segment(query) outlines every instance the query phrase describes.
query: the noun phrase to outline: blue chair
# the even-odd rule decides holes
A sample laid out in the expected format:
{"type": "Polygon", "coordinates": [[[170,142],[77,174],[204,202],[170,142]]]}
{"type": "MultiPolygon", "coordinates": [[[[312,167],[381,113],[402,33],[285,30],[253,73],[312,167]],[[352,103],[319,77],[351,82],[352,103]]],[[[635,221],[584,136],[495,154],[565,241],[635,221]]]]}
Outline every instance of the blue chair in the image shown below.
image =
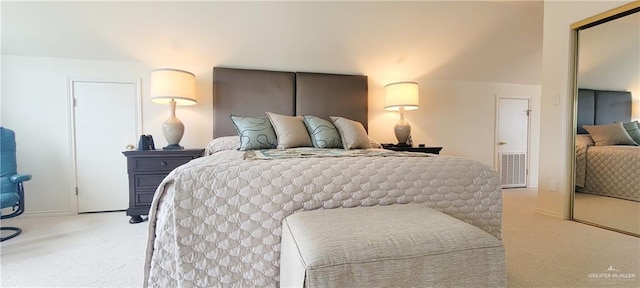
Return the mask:
{"type": "MultiPolygon", "coordinates": [[[[1,220],[18,216],[24,212],[24,191],[23,182],[28,181],[33,177],[29,174],[17,174],[16,149],[15,133],[12,130],[0,127],[0,187],[0,208],[3,214],[6,208],[12,208],[12,213],[6,215],[1,214],[1,220]]],[[[15,231],[6,237],[1,237],[0,241],[4,241],[18,236],[23,231],[17,227],[0,227],[1,230],[15,231]]]]}

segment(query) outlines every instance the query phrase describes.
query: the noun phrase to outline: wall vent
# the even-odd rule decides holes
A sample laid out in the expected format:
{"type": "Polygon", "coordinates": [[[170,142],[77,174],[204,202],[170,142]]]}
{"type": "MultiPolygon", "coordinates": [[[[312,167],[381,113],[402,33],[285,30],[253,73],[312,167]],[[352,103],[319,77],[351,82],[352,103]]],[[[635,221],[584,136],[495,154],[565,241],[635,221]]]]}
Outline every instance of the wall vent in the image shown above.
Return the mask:
{"type": "Polygon", "coordinates": [[[502,188],[519,188],[526,187],[527,168],[526,161],[526,153],[501,153],[500,156],[500,168],[499,166],[502,182],[502,188]]]}

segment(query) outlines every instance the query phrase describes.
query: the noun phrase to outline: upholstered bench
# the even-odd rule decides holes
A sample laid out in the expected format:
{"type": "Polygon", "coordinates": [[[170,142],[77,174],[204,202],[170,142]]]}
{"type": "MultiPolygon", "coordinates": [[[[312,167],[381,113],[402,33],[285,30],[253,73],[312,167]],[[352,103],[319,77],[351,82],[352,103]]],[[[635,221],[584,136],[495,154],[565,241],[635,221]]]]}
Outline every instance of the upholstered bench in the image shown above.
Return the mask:
{"type": "Polygon", "coordinates": [[[301,212],[289,216],[283,221],[280,268],[280,287],[506,287],[505,254],[501,241],[482,230],[474,226],[432,209],[417,204],[332,209],[301,212]]]}

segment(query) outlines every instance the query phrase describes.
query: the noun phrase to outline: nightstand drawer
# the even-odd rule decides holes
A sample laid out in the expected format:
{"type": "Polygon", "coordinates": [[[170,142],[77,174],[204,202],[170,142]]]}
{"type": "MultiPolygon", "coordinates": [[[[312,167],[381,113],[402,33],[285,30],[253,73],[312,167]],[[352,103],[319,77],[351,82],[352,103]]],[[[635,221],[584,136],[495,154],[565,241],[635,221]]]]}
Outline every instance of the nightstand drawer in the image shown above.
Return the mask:
{"type": "Polygon", "coordinates": [[[163,173],[164,174],[137,174],[132,177],[134,177],[134,181],[135,189],[156,189],[167,174],[163,173]]]}
{"type": "Polygon", "coordinates": [[[186,163],[193,159],[193,157],[173,157],[169,158],[139,158],[135,159],[134,164],[133,171],[136,172],[161,171],[169,172],[177,167],[186,163]]]}
{"type": "Polygon", "coordinates": [[[147,191],[138,191],[135,196],[135,206],[149,206],[152,202],[155,192],[155,190],[151,190],[147,191]]]}

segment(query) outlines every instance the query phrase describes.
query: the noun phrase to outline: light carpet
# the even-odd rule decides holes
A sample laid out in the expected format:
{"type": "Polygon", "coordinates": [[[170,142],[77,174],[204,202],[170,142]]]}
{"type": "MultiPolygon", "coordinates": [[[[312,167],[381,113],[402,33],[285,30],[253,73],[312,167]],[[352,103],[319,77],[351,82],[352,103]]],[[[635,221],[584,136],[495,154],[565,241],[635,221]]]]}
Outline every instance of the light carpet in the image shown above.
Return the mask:
{"type": "Polygon", "coordinates": [[[640,287],[640,238],[635,237],[567,220],[562,220],[536,213],[537,193],[535,189],[505,189],[503,193],[503,243],[505,244],[508,282],[508,287],[640,287]],[[634,277],[622,278],[629,275],[633,273],[634,277]],[[606,271],[611,268],[618,271],[606,271]]]}
{"type": "MultiPolygon", "coordinates": [[[[124,212],[107,213],[52,217],[20,217],[2,221],[2,225],[23,227],[23,234],[0,245],[0,287],[142,287],[145,243],[148,223],[129,224],[124,212]]],[[[504,189],[504,221],[503,236],[507,255],[508,287],[640,287],[640,238],[630,236],[570,221],[564,221],[536,213],[536,189],[504,189]]]]}
{"type": "Polygon", "coordinates": [[[142,287],[145,248],[146,242],[147,222],[134,225],[128,223],[128,218],[124,212],[111,212],[109,213],[83,214],[72,216],[40,217],[18,217],[2,221],[2,226],[17,226],[23,228],[23,233],[15,238],[2,242],[0,260],[0,287],[142,287]]]}

